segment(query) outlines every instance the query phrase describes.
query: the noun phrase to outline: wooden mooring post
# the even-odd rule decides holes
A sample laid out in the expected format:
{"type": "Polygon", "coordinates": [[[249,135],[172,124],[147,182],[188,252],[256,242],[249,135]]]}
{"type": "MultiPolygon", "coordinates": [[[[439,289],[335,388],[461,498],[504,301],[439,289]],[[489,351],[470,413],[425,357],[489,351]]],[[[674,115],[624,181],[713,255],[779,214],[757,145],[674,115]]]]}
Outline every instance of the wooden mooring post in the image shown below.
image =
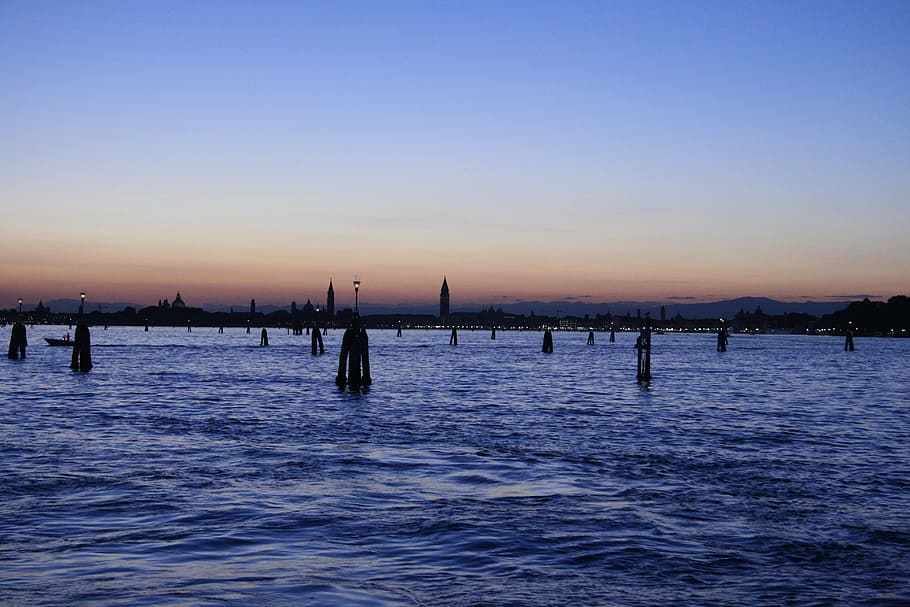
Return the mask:
{"type": "Polygon", "coordinates": [[[651,320],[649,316],[645,319],[645,324],[641,329],[640,334],[636,342],[636,346],[638,353],[637,379],[639,382],[646,381],[650,381],[651,377],[651,320]]]}

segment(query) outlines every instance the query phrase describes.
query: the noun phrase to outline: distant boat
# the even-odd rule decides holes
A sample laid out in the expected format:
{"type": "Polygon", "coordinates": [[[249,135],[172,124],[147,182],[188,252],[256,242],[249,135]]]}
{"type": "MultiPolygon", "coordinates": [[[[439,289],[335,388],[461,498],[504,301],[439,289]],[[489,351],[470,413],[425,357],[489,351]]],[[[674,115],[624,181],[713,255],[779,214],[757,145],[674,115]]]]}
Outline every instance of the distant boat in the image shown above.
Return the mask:
{"type": "Polygon", "coordinates": [[[44,337],[45,341],[51,346],[74,346],[74,340],[62,339],[48,338],[44,337]]]}

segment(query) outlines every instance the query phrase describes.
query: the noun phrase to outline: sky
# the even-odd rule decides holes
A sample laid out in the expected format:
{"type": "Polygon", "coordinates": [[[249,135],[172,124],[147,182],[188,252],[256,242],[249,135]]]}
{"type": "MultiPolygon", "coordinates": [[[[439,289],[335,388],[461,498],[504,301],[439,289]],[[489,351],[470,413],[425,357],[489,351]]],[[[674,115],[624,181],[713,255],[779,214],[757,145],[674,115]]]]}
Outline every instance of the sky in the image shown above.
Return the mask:
{"type": "Polygon", "coordinates": [[[68,297],[151,303],[180,291],[187,304],[323,300],[330,277],[343,304],[355,275],[361,279],[360,302],[404,303],[436,301],[445,275],[453,303],[578,298],[590,301],[702,299],[757,295],[800,301],[860,293],[885,297],[910,291],[910,3],[814,1],[377,2],[87,1],[0,0],[0,305],[68,297]]]}

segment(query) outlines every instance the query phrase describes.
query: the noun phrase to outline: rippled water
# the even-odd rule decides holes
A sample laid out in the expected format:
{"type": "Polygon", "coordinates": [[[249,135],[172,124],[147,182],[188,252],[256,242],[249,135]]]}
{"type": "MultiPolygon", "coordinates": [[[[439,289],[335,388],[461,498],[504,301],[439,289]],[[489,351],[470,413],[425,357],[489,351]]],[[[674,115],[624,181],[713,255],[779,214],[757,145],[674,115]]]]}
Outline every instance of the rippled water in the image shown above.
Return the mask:
{"type": "Polygon", "coordinates": [[[364,393],[341,391],[333,383],[342,331],[327,333],[325,357],[309,355],[309,339],[271,330],[271,347],[259,348],[259,336],[234,328],[219,336],[215,329],[93,328],[95,369],[86,375],[68,370],[69,350],[40,345],[41,337],[60,337],[66,328],[30,328],[28,360],[0,362],[0,603],[12,605],[743,605],[910,605],[910,396],[910,340],[857,339],[857,352],[844,353],[841,338],[732,335],[729,352],[717,354],[711,335],[655,335],[652,383],[636,384],[633,333],[586,347],[586,333],[555,333],[555,354],[540,354],[540,333],[461,331],[459,346],[449,347],[447,331],[370,332],[374,385],[364,393]]]}

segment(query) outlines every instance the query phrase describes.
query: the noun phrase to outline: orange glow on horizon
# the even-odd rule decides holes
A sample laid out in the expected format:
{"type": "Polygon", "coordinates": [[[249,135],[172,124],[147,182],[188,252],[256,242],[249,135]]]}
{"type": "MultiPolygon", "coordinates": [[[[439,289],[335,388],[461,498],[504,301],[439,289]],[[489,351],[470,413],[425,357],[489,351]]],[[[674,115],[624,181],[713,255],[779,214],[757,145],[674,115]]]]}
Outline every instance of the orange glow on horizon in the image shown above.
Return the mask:
{"type": "MultiPolygon", "coordinates": [[[[897,285],[858,280],[847,290],[834,288],[820,277],[813,280],[779,280],[775,282],[733,277],[696,280],[678,280],[664,274],[630,276],[631,272],[616,272],[615,276],[578,274],[554,277],[530,270],[508,272],[451,270],[403,273],[371,269],[357,272],[361,280],[360,304],[437,304],[443,275],[447,276],[453,309],[463,305],[505,305],[518,301],[540,301],[575,300],[587,302],[646,301],[678,301],[682,302],[713,301],[744,296],[765,296],[783,300],[822,299],[844,293],[871,293],[885,298],[908,291],[897,285]]],[[[266,274],[254,266],[239,267],[230,272],[225,268],[187,267],[174,269],[146,268],[140,271],[129,268],[97,264],[80,272],[68,267],[18,267],[7,274],[0,295],[11,302],[21,297],[29,304],[63,298],[77,299],[81,290],[86,290],[88,301],[128,301],[148,306],[164,298],[173,299],[178,290],[189,306],[215,305],[245,305],[252,297],[260,304],[287,305],[292,301],[324,304],[330,277],[334,284],[336,307],[354,306],[353,271],[296,271],[284,266],[279,272],[266,274]]]]}
{"type": "Polygon", "coordinates": [[[576,300],[589,302],[642,301],[713,301],[744,296],[766,296],[784,300],[822,299],[842,294],[871,293],[885,298],[908,291],[907,281],[895,278],[894,264],[868,262],[859,268],[849,263],[850,248],[835,252],[844,262],[830,267],[830,258],[814,255],[810,245],[800,241],[807,254],[794,258],[786,247],[765,256],[747,250],[734,257],[718,255],[715,250],[694,246],[677,234],[641,241],[622,231],[605,240],[567,232],[555,234],[538,247],[538,234],[492,244],[492,236],[484,233],[480,241],[460,244],[451,234],[442,242],[421,243],[413,233],[396,242],[388,236],[377,237],[355,230],[358,247],[347,248],[351,236],[329,233],[301,245],[282,228],[270,240],[266,229],[244,238],[234,226],[220,237],[201,230],[195,238],[180,230],[158,241],[139,233],[131,244],[123,233],[111,238],[70,233],[60,227],[47,233],[28,228],[0,245],[5,261],[0,297],[12,302],[21,296],[28,302],[76,297],[84,289],[92,301],[129,301],[146,306],[180,292],[188,305],[246,305],[252,297],[262,304],[324,303],[329,279],[334,279],[337,306],[354,305],[352,278],[358,274],[362,281],[361,304],[436,304],[443,276],[447,276],[454,310],[463,305],[503,305],[516,301],[576,300]]]}

